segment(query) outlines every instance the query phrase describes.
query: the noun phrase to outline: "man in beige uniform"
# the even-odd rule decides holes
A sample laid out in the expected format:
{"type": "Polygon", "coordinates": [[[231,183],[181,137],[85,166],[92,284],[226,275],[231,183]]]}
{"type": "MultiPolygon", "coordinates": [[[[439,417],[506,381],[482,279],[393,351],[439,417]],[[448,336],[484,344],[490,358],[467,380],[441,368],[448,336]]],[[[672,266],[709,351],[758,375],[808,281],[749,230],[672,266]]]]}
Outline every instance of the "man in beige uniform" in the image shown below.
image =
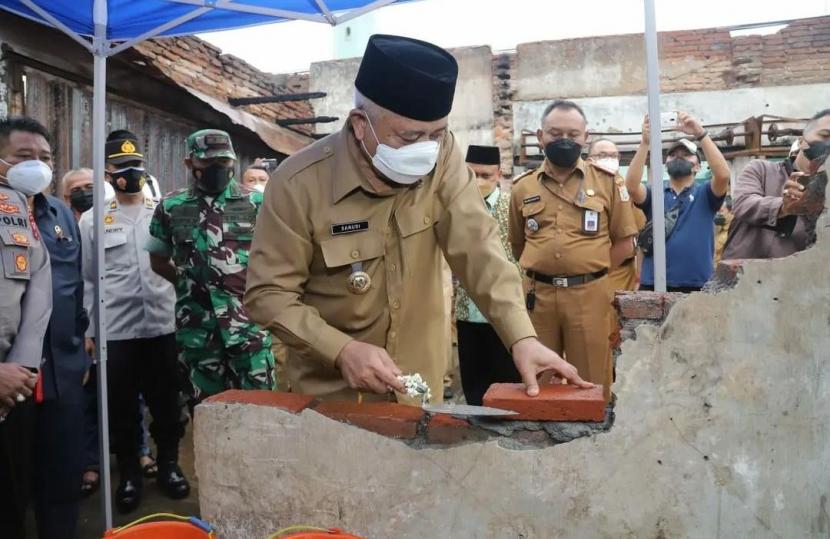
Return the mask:
{"type": "Polygon", "coordinates": [[[633,255],[636,227],[625,185],[615,171],[581,159],[580,155],[587,138],[587,122],[581,108],[571,101],[555,101],[545,110],[538,136],[546,157],[542,166],[516,179],[511,195],[509,238],[513,253],[526,273],[525,283],[526,301],[530,316],[542,342],[567,358],[588,381],[604,385],[606,398],[610,397],[612,372],[609,340],[612,293],[607,283],[607,271],[633,255]]]}
{"type": "Polygon", "coordinates": [[[509,348],[531,396],[538,393],[536,374],[550,369],[585,387],[591,386],[580,379],[575,369],[539,342],[522,303],[520,278],[503,254],[494,221],[489,218],[472,175],[447,124],[457,77],[457,63],[446,51],[426,42],[394,36],[375,35],[370,39],[355,82],[356,103],[343,130],[321,140],[284,161],[266,186],[265,201],[258,221],[250,257],[245,303],[253,319],[273,332],[291,348],[286,369],[293,390],[330,399],[357,399],[404,389],[396,377],[399,373],[421,373],[432,390],[433,402],[440,402],[446,351],[441,272],[442,251],[453,270],[509,348]]]}

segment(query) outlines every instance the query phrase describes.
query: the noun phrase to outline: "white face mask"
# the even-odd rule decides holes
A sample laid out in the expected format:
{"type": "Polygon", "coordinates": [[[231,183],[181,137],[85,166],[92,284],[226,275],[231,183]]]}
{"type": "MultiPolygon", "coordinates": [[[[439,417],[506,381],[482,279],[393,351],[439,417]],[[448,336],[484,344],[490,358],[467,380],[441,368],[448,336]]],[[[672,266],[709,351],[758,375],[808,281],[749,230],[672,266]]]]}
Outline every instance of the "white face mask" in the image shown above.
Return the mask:
{"type": "Polygon", "coordinates": [[[619,171],[619,160],[614,158],[602,158],[597,160],[596,159],[596,164],[600,167],[611,171],[615,173],[619,171]]]}
{"type": "Polygon", "coordinates": [[[0,158],[0,160],[5,164],[10,166],[5,177],[10,187],[27,196],[32,196],[41,192],[51,183],[53,175],[52,169],[42,161],[35,159],[23,161],[14,165],[0,158]]]}
{"type": "Polygon", "coordinates": [[[265,184],[256,183],[251,187],[255,190],[261,193],[264,193],[265,188],[265,184]]]}
{"type": "MultiPolygon", "coordinates": [[[[439,142],[433,141],[426,141],[414,143],[398,148],[393,148],[380,142],[367,115],[367,121],[372,132],[378,143],[376,152],[372,159],[373,166],[386,177],[396,183],[404,185],[412,185],[432,171],[436,164],[440,148],[439,142]]],[[[361,141],[364,150],[368,154],[365,144],[361,141]]]]}

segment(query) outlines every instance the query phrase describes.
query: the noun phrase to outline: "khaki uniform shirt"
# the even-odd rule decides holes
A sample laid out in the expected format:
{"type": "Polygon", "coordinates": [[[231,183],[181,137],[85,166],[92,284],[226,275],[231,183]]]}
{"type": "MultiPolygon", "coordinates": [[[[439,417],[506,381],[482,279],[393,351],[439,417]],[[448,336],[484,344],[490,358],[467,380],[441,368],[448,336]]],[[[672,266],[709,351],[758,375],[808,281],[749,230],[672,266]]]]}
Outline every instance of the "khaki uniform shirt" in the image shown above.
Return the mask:
{"type": "MultiPolygon", "coordinates": [[[[619,290],[636,290],[639,283],[639,267],[638,258],[642,260],[642,255],[638,250],[635,257],[626,264],[610,269],[608,275],[608,280],[610,289],[615,292],[619,290]]],[[[647,221],[645,215],[642,210],[632,204],[632,211],[637,229],[638,233],[644,228],[647,221]]]]}
{"type": "Polygon", "coordinates": [[[348,127],[321,140],[284,161],[267,184],[264,203],[255,232],[248,271],[248,288],[244,299],[253,319],[274,332],[290,349],[286,370],[294,391],[330,398],[355,398],[334,363],[341,349],[353,339],[384,347],[404,373],[421,373],[432,390],[433,402],[440,402],[446,355],[444,301],[441,274],[442,251],[453,273],[492,322],[506,346],[536,334],[524,308],[519,275],[503,254],[495,221],[488,214],[471,171],[467,167],[452,133],[444,138],[435,169],[414,186],[397,188],[378,194],[368,181],[366,164],[348,127]],[[354,271],[366,271],[372,284],[363,295],[350,291],[349,278],[354,271]]]}
{"type": "Polygon", "coordinates": [[[580,158],[573,173],[561,184],[546,172],[547,163],[517,179],[511,194],[509,237],[514,256],[519,260],[521,267],[553,276],[574,276],[597,272],[610,267],[610,249],[612,242],[637,234],[631,203],[622,178],[580,158]]]}

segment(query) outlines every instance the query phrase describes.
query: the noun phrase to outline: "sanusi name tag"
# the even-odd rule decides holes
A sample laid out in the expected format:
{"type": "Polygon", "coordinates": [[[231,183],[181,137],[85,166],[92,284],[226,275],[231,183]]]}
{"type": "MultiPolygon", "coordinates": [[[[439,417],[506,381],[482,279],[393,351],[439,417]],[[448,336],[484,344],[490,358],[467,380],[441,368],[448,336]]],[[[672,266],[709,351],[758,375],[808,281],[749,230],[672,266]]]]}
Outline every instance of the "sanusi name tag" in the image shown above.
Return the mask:
{"type": "Polygon", "coordinates": [[[337,235],[348,234],[368,230],[369,226],[368,221],[355,221],[353,222],[334,224],[331,225],[331,235],[337,235]]]}

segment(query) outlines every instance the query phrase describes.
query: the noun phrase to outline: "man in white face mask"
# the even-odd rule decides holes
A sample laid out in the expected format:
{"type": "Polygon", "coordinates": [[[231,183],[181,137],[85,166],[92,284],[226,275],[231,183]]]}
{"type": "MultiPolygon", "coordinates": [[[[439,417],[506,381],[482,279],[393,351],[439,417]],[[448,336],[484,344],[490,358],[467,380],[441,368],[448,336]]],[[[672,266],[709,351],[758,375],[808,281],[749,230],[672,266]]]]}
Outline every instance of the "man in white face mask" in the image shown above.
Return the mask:
{"type": "MultiPolygon", "coordinates": [[[[615,174],[615,181],[623,182],[619,174],[620,164],[620,157],[618,148],[613,141],[603,138],[596,138],[590,143],[588,151],[588,160],[594,163],[598,167],[615,174]]],[[[607,281],[611,291],[615,292],[619,290],[635,290],[638,285],[639,266],[635,252],[632,256],[627,258],[618,266],[609,269],[607,281]]],[[[632,207],[632,211],[637,230],[642,230],[646,222],[644,213],[636,207],[632,207]]]]}
{"type": "Polygon", "coordinates": [[[395,399],[406,402],[398,375],[420,373],[432,389],[433,402],[440,401],[446,349],[441,264],[443,256],[510,351],[530,395],[538,394],[537,373],[551,370],[583,387],[589,387],[572,366],[539,342],[524,307],[519,274],[505,257],[494,220],[489,217],[477,185],[448,126],[458,71],[456,60],[446,51],[426,42],[395,36],[371,36],[355,82],[356,103],[343,130],[319,141],[283,162],[266,188],[264,205],[259,217],[250,258],[245,300],[252,319],[273,332],[291,348],[286,369],[292,390],[328,399],[395,399]]]}

